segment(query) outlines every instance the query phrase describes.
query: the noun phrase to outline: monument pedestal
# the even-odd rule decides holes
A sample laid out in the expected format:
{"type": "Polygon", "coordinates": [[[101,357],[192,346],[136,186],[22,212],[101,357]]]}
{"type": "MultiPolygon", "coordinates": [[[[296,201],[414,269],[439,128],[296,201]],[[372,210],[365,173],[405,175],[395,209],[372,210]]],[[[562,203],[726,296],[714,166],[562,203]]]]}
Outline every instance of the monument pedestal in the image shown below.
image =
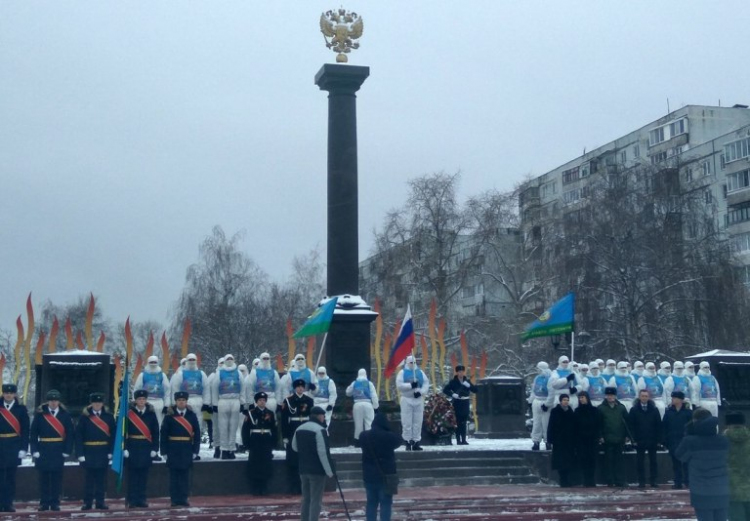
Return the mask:
{"type": "Polygon", "coordinates": [[[525,425],[525,392],[524,383],[521,378],[509,376],[498,376],[482,379],[476,384],[479,389],[477,395],[477,406],[478,430],[474,433],[474,437],[494,439],[528,437],[525,425]]]}

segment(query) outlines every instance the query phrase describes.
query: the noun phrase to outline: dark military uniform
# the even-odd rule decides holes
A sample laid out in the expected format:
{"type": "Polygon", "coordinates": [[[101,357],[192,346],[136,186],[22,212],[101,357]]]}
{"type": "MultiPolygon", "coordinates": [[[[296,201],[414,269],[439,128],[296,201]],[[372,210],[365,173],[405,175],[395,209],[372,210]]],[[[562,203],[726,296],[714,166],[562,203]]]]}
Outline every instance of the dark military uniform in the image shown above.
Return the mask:
{"type": "Polygon", "coordinates": [[[273,469],[272,464],[273,454],[272,452],[277,440],[277,432],[275,416],[273,412],[267,408],[262,409],[255,407],[247,413],[247,419],[243,424],[242,430],[243,444],[249,449],[248,468],[248,473],[251,484],[252,493],[264,496],[267,492],[267,483],[272,476],[273,469]]]}
{"type": "Polygon", "coordinates": [[[30,427],[30,445],[33,456],[39,454],[35,459],[35,465],[39,474],[40,510],[59,510],[61,490],[65,458],[73,452],[75,436],[73,423],[70,415],[61,404],[55,413],[51,413],[46,402],[38,408],[30,427]]]}
{"type": "Polygon", "coordinates": [[[148,473],[153,462],[151,454],[159,451],[159,424],[153,406],[147,403],[143,412],[139,412],[135,404],[131,403],[128,413],[125,448],[128,453],[127,462],[128,487],[127,494],[127,502],[130,507],[147,507],[146,496],[148,473]],[[140,427],[144,428],[148,432],[143,432],[140,427]]]}
{"type": "Polygon", "coordinates": [[[160,438],[161,442],[161,452],[167,459],[167,466],[170,471],[170,494],[172,506],[189,506],[188,500],[189,490],[189,473],[193,463],[194,456],[198,455],[200,451],[200,425],[196,415],[189,407],[181,412],[174,407],[170,407],[167,414],[163,419],[160,438]]]}
{"type": "Polygon", "coordinates": [[[0,512],[14,512],[13,503],[15,497],[17,468],[20,464],[19,453],[27,452],[29,441],[29,418],[27,409],[16,400],[7,405],[4,401],[0,405],[0,462],[0,512]]]}
{"type": "Polygon", "coordinates": [[[89,510],[95,501],[96,509],[106,509],[104,498],[107,487],[107,478],[109,463],[112,454],[116,429],[116,422],[114,416],[103,408],[98,415],[90,406],[83,410],[76,428],[76,453],[85,471],[84,509],[89,510]]]}
{"type": "Polygon", "coordinates": [[[476,393],[478,388],[469,381],[465,376],[461,382],[456,374],[443,389],[444,394],[451,398],[456,417],[457,427],[456,434],[457,444],[462,445],[468,444],[466,439],[467,431],[467,424],[470,414],[471,393],[476,393]],[[454,398],[452,394],[457,394],[459,398],[454,398]],[[462,382],[466,382],[470,385],[467,386],[462,382]]]}
{"type": "Polygon", "coordinates": [[[313,399],[304,394],[300,396],[295,393],[286,398],[282,403],[281,429],[286,451],[286,459],[288,479],[292,493],[301,494],[301,484],[299,474],[299,465],[298,454],[291,448],[291,442],[297,429],[305,422],[309,420],[309,414],[314,405],[313,399]]]}

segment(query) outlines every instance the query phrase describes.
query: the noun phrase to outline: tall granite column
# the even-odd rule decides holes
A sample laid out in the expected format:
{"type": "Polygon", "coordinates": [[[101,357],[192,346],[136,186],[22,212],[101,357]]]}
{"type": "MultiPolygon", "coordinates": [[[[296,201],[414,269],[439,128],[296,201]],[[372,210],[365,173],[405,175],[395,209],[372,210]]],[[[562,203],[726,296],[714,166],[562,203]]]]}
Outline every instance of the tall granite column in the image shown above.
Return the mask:
{"type": "Polygon", "coordinates": [[[334,64],[325,64],[315,76],[315,83],[320,89],[328,92],[328,149],[327,174],[328,181],[327,246],[327,292],[329,296],[341,296],[327,338],[325,352],[325,366],[341,391],[356,378],[358,369],[365,368],[370,374],[370,324],[377,315],[360,299],[343,296],[358,296],[358,211],[356,93],[369,75],[369,67],[334,64]]]}

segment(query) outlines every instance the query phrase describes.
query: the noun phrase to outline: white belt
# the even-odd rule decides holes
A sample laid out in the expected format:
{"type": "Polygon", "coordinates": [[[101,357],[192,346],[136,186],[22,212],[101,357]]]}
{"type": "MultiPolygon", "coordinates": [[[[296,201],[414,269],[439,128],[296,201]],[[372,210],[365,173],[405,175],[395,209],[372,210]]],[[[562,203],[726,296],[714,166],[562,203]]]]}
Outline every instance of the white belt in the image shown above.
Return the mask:
{"type": "Polygon", "coordinates": [[[309,420],[309,417],[292,417],[291,416],[290,421],[293,421],[300,422],[309,420]]]}
{"type": "Polygon", "coordinates": [[[472,398],[470,397],[460,397],[457,399],[462,400],[469,400],[472,398]]]}
{"type": "Polygon", "coordinates": [[[251,434],[270,434],[272,430],[268,429],[254,429],[256,430],[251,430],[251,434]]]}

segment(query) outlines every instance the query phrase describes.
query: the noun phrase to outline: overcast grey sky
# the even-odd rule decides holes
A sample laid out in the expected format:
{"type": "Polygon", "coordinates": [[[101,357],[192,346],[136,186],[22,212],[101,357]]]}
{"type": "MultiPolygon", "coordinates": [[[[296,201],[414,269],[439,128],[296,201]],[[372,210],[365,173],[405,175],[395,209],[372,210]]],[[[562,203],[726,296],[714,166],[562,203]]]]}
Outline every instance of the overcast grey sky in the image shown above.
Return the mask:
{"type": "MultiPolygon", "coordinates": [[[[3,0],[0,11],[0,327],[11,331],[30,290],[36,306],[48,299],[63,305],[92,290],[109,318],[165,321],[183,286],[186,268],[197,260],[198,245],[217,223],[230,235],[245,229],[244,248],[275,281],[288,277],[292,258],[318,246],[325,252],[326,95],[312,83],[316,71],[336,56],[326,49],[317,25],[320,12],[341,5],[317,1],[59,1],[3,0]]],[[[462,196],[493,188],[510,189],[527,174],[537,175],[657,118],[685,104],[750,103],[747,29],[750,23],[746,1],[526,1],[402,2],[347,1],[343,6],[363,15],[366,31],[350,63],[371,66],[371,75],[358,95],[361,259],[371,250],[372,232],[389,208],[403,203],[406,179],[425,173],[462,170],[462,196]]]]}

